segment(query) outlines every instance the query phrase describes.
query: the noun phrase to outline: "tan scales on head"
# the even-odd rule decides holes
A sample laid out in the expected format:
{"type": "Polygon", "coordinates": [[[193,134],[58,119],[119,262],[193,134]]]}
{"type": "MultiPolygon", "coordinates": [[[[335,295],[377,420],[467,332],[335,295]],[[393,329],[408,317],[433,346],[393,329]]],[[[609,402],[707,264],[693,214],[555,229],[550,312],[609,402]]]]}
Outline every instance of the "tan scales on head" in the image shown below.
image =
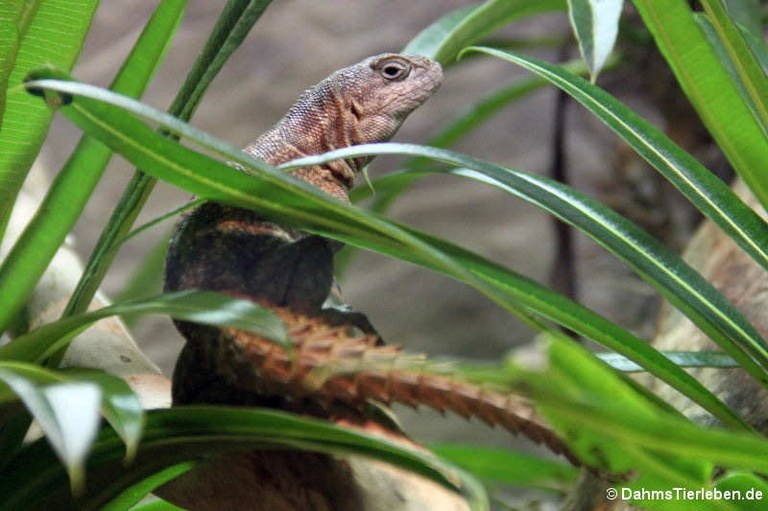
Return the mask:
{"type": "MultiPolygon", "coordinates": [[[[249,154],[275,165],[303,156],[322,153],[339,148],[368,143],[385,142],[393,136],[405,118],[432,95],[442,83],[442,71],[440,65],[424,57],[393,54],[384,54],[368,58],[352,66],[337,71],[321,82],[305,91],[281,120],[245,149],[249,154]]],[[[332,195],[345,199],[356,173],[369,161],[366,157],[349,161],[337,161],[318,167],[297,170],[296,175],[332,195]]]]}

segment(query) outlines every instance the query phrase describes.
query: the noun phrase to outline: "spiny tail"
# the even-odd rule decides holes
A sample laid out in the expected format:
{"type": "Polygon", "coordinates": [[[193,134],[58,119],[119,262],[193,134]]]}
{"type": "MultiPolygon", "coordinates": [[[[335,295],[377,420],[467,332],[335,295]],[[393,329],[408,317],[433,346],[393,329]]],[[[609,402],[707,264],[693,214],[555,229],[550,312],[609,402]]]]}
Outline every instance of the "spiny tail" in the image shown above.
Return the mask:
{"type": "Polygon", "coordinates": [[[376,346],[377,336],[352,332],[348,327],[331,326],[317,319],[278,308],[272,308],[284,319],[295,348],[289,351],[254,334],[231,328],[223,329],[224,356],[221,362],[239,367],[222,368],[224,372],[239,373],[238,381],[242,384],[243,364],[258,382],[256,390],[298,399],[307,398],[329,406],[335,403],[357,406],[370,400],[387,404],[396,402],[414,407],[427,406],[442,412],[451,411],[466,419],[477,418],[492,426],[498,425],[514,433],[520,433],[537,442],[545,445],[555,453],[562,454],[575,464],[579,463],[562,441],[536,412],[529,400],[522,397],[490,390],[436,370],[428,364],[425,356],[404,353],[397,346],[376,346]]]}

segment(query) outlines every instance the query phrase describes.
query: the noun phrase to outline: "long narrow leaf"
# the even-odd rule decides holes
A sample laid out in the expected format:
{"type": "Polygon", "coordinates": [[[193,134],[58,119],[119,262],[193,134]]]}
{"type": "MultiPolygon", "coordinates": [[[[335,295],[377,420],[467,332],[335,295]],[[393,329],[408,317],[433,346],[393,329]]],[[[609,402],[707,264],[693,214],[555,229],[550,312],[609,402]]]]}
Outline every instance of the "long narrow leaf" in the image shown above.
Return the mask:
{"type": "MultiPolygon", "coordinates": [[[[534,312],[553,319],[629,357],[693,399],[728,424],[743,425],[733,413],[686,373],[629,333],[569,300],[458,247],[408,229],[332,199],[311,186],[274,169],[168,116],[125,98],[84,85],[57,81],[39,81],[29,84],[34,87],[54,87],[68,94],[89,94],[152,119],[240,164],[251,172],[250,176],[161,137],[119,109],[80,96],[65,112],[77,123],[134,162],[154,172],[158,176],[201,196],[255,209],[266,216],[286,222],[301,223],[304,227],[336,239],[414,262],[461,280],[475,287],[512,312],[534,312]]],[[[434,158],[448,163],[475,167],[504,175],[510,171],[451,152],[396,144],[382,144],[348,149],[339,155],[357,151],[361,154],[399,153],[434,158]]],[[[560,192],[541,191],[547,198],[560,200],[560,192]]],[[[569,203],[560,201],[564,207],[569,203]]]]}
{"type": "MultiPolygon", "coordinates": [[[[0,266],[0,331],[4,331],[7,324],[23,306],[43,272],[80,215],[100,179],[112,153],[106,146],[88,136],[83,138],[52,184],[38,210],[0,266]]],[[[185,9],[186,0],[163,0],[146,26],[112,84],[113,91],[132,97],[140,97],[158,66],[185,9]]]]}
{"type": "MultiPolygon", "coordinates": [[[[157,488],[163,484],[191,470],[196,465],[192,462],[184,462],[161,469],[138,482],[128,487],[108,503],[102,505],[99,511],[122,511],[138,509],[145,511],[156,508],[150,508],[146,506],[140,506],[139,508],[131,507],[138,504],[157,488]]],[[[159,500],[153,503],[164,507],[158,508],[167,511],[185,511],[182,509],[164,501],[159,500]]]]}
{"type": "Polygon", "coordinates": [[[526,0],[488,0],[474,8],[462,8],[445,16],[423,31],[404,48],[403,52],[407,54],[415,54],[427,56],[445,64],[453,63],[462,48],[479,40],[517,19],[536,14],[556,10],[565,10],[566,6],[565,0],[540,0],[533,2],[526,0]]]}
{"type": "Polygon", "coordinates": [[[255,24],[261,17],[273,0],[229,0],[227,4],[223,9],[204,47],[200,53],[169,110],[173,114],[184,120],[189,120],[199,104],[206,90],[232,54],[240,45],[255,24]]]}
{"type": "Polygon", "coordinates": [[[2,128],[2,119],[4,115],[8,83],[16,61],[20,46],[42,0],[3,0],[0,4],[0,128],[2,128]]]}
{"type": "MultiPolygon", "coordinates": [[[[163,500],[156,500],[143,504],[136,507],[131,507],[129,511],[186,511],[181,508],[163,500]]],[[[126,508],[122,507],[117,507],[116,510],[122,511],[126,508]]],[[[109,507],[105,507],[103,511],[111,511],[109,507]]]]}
{"type": "MultiPolygon", "coordinates": [[[[612,371],[594,359],[583,346],[552,337],[544,344],[541,356],[548,362],[536,368],[528,369],[509,365],[510,376],[514,382],[513,386],[526,389],[555,427],[565,431],[572,448],[583,457],[614,473],[633,472],[632,478],[618,482],[618,486],[650,490],[679,487],[705,487],[710,485],[717,466],[764,470],[768,442],[760,435],[701,428],[673,414],[661,414],[612,371]]],[[[726,506],[713,509],[732,509],[726,506]]]]}
{"type": "Polygon", "coordinates": [[[519,65],[546,79],[566,92],[583,105],[615,132],[666,178],[704,214],[719,226],[762,266],[768,270],[768,224],[739,198],[732,190],[688,153],[683,150],[661,132],[602,89],[559,67],[534,58],[493,49],[476,47],[470,50],[483,52],[519,65]]]}
{"type": "Polygon", "coordinates": [[[679,83],[709,131],[717,142],[736,171],[753,191],[764,207],[768,207],[768,180],[763,169],[768,158],[768,131],[756,119],[732,81],[726,69],[700,29],[688,4],[683,0],[634,0],[635,5],[673,71],[679,83]]]}
{"type": "Polygon", "coordinates": [[[661,243],[609,208],[564,185],[542,177],[502,167],[449,151],[404,144],[374,144],[332,151],[321,156],[304,158],[290,162],[290,168],[317,164],[335,159],[377,154],[396,154],[428,157],[460,168],[450,172],[493,185],[544,209],[582,230],[600,244],[622,259],[643,278],[653,285],[726,351],[742,363],[749,372],[764,385],[768,384],[768,346],[758,333],[730,303],[700,275],[661,243]]]}
{"type": "Polygon", "coordinates": [[[251,331],[282,345],[287,346],[289,342],[282,322],[270,311],[252,302],[209,291],[182,291],[140,300],[131,301],[115,304],[87,313],[68,317],[52,323],[48,323],[30,332],[16,338],[0,348],[0,360],[42,361],[59,349],[65,346],[72,337],[100,319],[113,315],[146,314],[167,314],[178,319],[207,324],[226,325],[251,331]]]}
{"type": "MultiPolygon", "coordinates": [[[[228,59],[241,43],[272,0],[229,0],[223,9],[209,37],[169,109],[170,114],[185,120],[190,119],[208,87],[228,59]]],[[[135,220],[156,184],[154,178],[137,169],[122,195],[99,238],[80,279],[65,309],[64,315],[70,315],[86,310],[114,259],[121,244],[126,238],[135,220]]]]}
{"type": "Polygon", "coordinates": [[[563,489],[575,481],[578,474],[578,468],[563,463],[512,451],[499,449],[486,448],[475,445],[445,444],[431,444],[430,449],[443,458],[450,461],[467,470],[474,475],[484,481],[530,487],[531,486],[545,488],[563,489]]]}
{"type": "Polygon", "coordinates": [[[41,386],[22,373],[6,368],[0,368],[0,379],[13,389],[25,405],[42,429],[47,439],[66,468],[74,492],[79,493],[84,487],[84,464],[87,453],[97,433],[101,406],[101,393],[98,386],[91,383],[67,382],[41,386]]]}
{"type": "MultiPolygon", "coordinates": [[[[691,351],[664,351],[660,353],[680,367],[689,368],[739,368],[738,363],[731,357],[721,352],[703,351],[689,352],[691,351]]],[[[624,372],[639,372],[644,370],[641,366],[616,353],[607,353],[596,353],[596,356],[615,369],[624,372]]]]}
{"type": "MultiPolygon", "coordinates": [[[[31,7],[29,14],[33,16],[23,32],[24,37],[20,44],[13,69],[8,80],[8,86],[12,88],[20,84],[29,71],[41,65],[54,64],[63,69],[70,69],[79,53],[96,7],[99,0],[45,0],[34,10],[35,2],[21,8],[31,7]]],[[[7,96],[0,137],[0,239],[4,232],[11,206],[42,143],[51,119],[52,112],[18,89],[7,96]]]]}
{"type": "MultiPolygon", "coordinates": [[[[55,371],[43,368],[35,364],[5,360],[0,360],[0,370],[14,375],[29,382],[33,387],[38,388],[48,385],[70,383],[93,383],[98,387],[103,397],[101,407],[102,413],[116,432],[123,440],[126,446],[126,459],[131,459],[135,453],[141,434],[143,426],[143,409],[138,398],[125,381],[115,376],[92,370],[61,370],[55,371]]],[[[18,399],[17,395],[9,389],[8,393],[0,391],[0,403],[18,399]]]]}
{"type": "MultiPolygon", "coordinates": [[[[471,477],[427,452],[388,440],[380,436],[354,431],[317,420],[274,411],[212,407],[184,407],[168,410],[156,410],[148,413],[146,432],[134,464],[125,469],[112,431],[102,431],[89,459],[89,479],[86,493],[79,502],[81,509],[100,509],[137,480],[163,468],[223,451],[258,449],[296,449],[333,454],[358,455],[380,460],[426,476],[448,487],[462,492],[476,511],[486,510],[488,505],[483,488],[471,477]]],[[[60,507],[71,501],[62,472],[53,469],[55,462],[46,444],[39,442],[21,453],[9,471],[0,480],[0,492],[8,509],[40,508],[45,503],[60,507]]]]}
{"type": "Polygon", "coordinates": [[[618,33],[619,19],[623,5],[623,0],[568,0],[569,18],[578,41],[581,54],[590,70],[591,77],[594,82],[612,50],[618,33]]]}
{"type": "Polygon", "coordinates": [[[753,107],[757,118],[764,130],[768,130],[768,78],[751,50],[740,29],[731,18],[721,0],[702,0],[702,4],[712,24],[736,71],[740,83],[745,89],[750,102],[753,107]]]}
{"type": "Polygon", "coordinates": [[[71,380],[79,382],[90,382],[96,384],[102,393],[104,398],[102,405],[102,414],[125,444],[126,449],[125,460],[130,461],[135,457],[144,426],[144,414],[141,402],[126,381],[113,375],[98,371],[78,370],[66,372],[66,376],[71,376],[71,380]]]}

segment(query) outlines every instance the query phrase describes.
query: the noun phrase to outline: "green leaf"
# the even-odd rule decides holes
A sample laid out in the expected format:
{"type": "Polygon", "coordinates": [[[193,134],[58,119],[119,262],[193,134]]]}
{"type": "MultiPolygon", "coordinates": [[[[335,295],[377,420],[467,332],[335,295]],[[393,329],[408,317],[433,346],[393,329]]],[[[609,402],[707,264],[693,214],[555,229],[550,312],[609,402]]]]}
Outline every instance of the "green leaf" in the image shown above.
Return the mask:
{"type": "Polygon", "coordinates": [[[85,370],[72,371],[74,380],[81,382],[91,382],[97,385],[104,397],[102,408],[103,415],[125,444],[126,448],[125,458],[129,463],[135,456],[142,433],[144,422],[144,411],[140,400],[124,379],[102,372],[85,370]]]}
{"type": "MultiPolygon", "coordinates": [[[[168,236],[164,236],[152,246],[148,248],[147,252],[130,275],[125,285],[119,292],[114,295],[114,300],[117,302],[136,299],[143,298],[149,295],[161,292],[163,284],[164,267],[168,246],[168,236]]],[[[141,317],[135,317],[131,320],[139,320],[141,317]]],[[[129,321],[128,326],[133,326],[129,321]]]]}
{"type": "Polygon", "coordinates": [[[545,12],[566,9],[565,0],[539,0],[535,2],[524,0],[489,0],[479,5],[461,8],[448,14],[425,29],[419,34],[401,51],[405,54],[422,55],[447,65],[453,63],[462,48],[476,42],[506,25],[518,19],[545,12]]]}
{"type": "MultiPolygon", "coordinates": [[[[448,123],[427,141],[426,145],[434,147],[449,148],[513,102],[523,98],[542,87],[547,81],[537,78],[518,80],[491,93],[476,102],[448,123]]],[[[384,213],[404,193],[409,189],[411,184],[422,175],[417,170],[431,163],[423,158],[411,158],[402,167],[410,172],[403,173],[388,174],[373,181],[369,187],[359,187],[351,191],[350,200],[356,202],[375,193],[369,208],[373,212],[384,213]]],[[[354,252],[353,247],[347,246],[335,256],[336,275],[341,275],[350,262],[354,252]]],[[[581,61],[563,64],[566,68],[577,74],[583,74],[588,71],[581,61]]]]}
{"type": "MultiPolygon", "coordinates": [[[[130,511],[186,511],[182,509],[166,501],[165,501],[159,499],[152,502],[136,507],[131,508],[130,511]]],[[[122,508],[116,508],[116,511],[124,509],[122,508]]],[[[104,508],[106,510],[110,508],[104,508]]]]}
{"type": "Polygon", "coordinates": [[[9,79],[15,64],[21,42],[24,38],[31,22],[42,0],[1,0],[0,5],[0,129],[2,125],[2,120],[4,113],[9,79]]]}
{"type": "Polygon", "coordinates": [[[768,158],[768,137],[765,126],[759,123],[728,74],[727,70],[697,24],[692,11],[684,0],[634,0],[635,5],[673,71],[679,83],[706,126],[738,174],[747,184],[764,206],[768,206],[768,178],[762,170],[768,158]]]}
{"type": "MultiPolygon", "coordinates": [[[[12,373],[30,382],[36,387],[57,384],[67,384],[92,383],[96,385],[103,397],[101,411],[104,416],[118,434],[123,440],[126,446],[126,459],[130,460],[134,456],[143,427],[143,410],[139,399],[126,382],[118,377],[94,370],[78,369],[55,371],[43,368],[37,365],[7,360],[0,360],[0,370],[12,373]]],[[[0,386],[0,403],[6,403],[19,397],[13,388],[5,389],[0,386]]]]}
{"type": "Polygon", "coordinates": [[[566,186],[548,179],[495,165],[449,151],[406,144],[370,144],[333,151],[320,156],[297,159],[279,168],[291,168],[317,164],[334,159],[386,154],[419,155],[459,167],[449,172],[490,184],[542,208],[583,231],[604,247],[623,260],[643,278],[655,287],[758,380],[767,385],[768,346],[753,327],[743,317],[715,288],[676,255],[655,239],[607,207],[566,186]]]}
{"type": "Polygon", "coordinates": [[[689,154],[679,147],[661,132],[602,89],[554,65],[529,57],[487,48],[471,48],[517,64],[548,80],[566,92],[592,112],[676,187],[696,207],[723,230],[762,266],[768,270],[768,224],[750,208],[726,185],[689,154]]]}
{"type": "Polygon", "coordinates": [[[768,498],[768,485],[764,478],[753,473],[745,472],[731,472],[718,480],[715,488],[723,492],[722,499],[728,501],[739,501],[739,510],[748,511],[763,511],[765,506],[765,499],[768,498]],[[732,492],[726,495],[725,492],[732,492]]]}
{"type": "Polygon", "coordinates": [[[762,28],[765,6],[761,4],[761,0],[724,0],[728,12],[734,21],[744,27],[747,33],[762,37],[762,28]]]}
{"type": "Polygon", "coordinates": [[[718,36],[720,43],[725,50],[738,77],[737,83],[746,91],[746,101],[752,106],[754,114],[764,131],[768,130],[768,78],[757,59],[751,50],[742,32],[732,19],[721,0],[702,0],[702,4],[714,29],[718,36]]]}
{"type": "Polygon", "coordinates": [[[137,483],[130,486],[109,502],[101,507],[99,511],[122,511],[128,509],[145,511],[154,510],[165,510],[169,511],[184,510],[160,499],[150,504],[132,508],[158,487],[173,479],[187,472],[194,467],[195,464],[191,462],[183,462],[157,471],[137,483]]]}
{"type": "Polygon", "coordinates": [[[222,11],[202,50],[198,56],[168,112],[184,120],[189,120],[202,99],[203,95],[231,55],[240,45],[273,0],[229,0],[222,11]]]}
{"type": "MultiPolygon", "coordinates": [[[[415,37],[402,49],[401,53],[408,55],[420,55],[435,59],[440,48],[454,31],[460,26],[465,19],[481,6],[481,4],[474,4],[453,10],[439,19],[423,30],[415,37]]],[[[449,62],[442,62],[447,65],[449,62]]]]}
{"type": "MultiPolygon", "coordinates": [[[[230,0],[224,7],[212,31],[169,109],[170,114],[184,120],[190,119],[208,87],[230,56],[238,47],[272,0],[230,0]]],[[[65,309],[64,316],[86,311],[118,251],[156,183],[154,178],[137,169],[123,193],[99,238],[80,279],[65,309]]]]}
{"type": "MultiPolygon", "coordinates": [[[[507,373],[506,379],[491,371],[487,373],[489,383],[526,395],[537,404],[537,408],[561,434],[573,452],[587,464],[605,474],[620,474],[616,486],[630,490],[669,490],[677,487],[709,489],[716,467],[734,467],[762,471],[768,462],[764,457],[768,449],[768,441],[760,435],[705,428],[695,425],[674,410],[659,406],[631,380],[620,375],[598,360],[584,347],[558,332],[542,335],[540,350],[535,357],[536,362],[525,366],[516,364],[513,357],[501,369],[507,373]]],[[[671,501],[657,509],[677,509],[680,501],[671,501]]],[[[653,509],[655,505],[638,496],[638,501],[653,509]]],[[[738,509],[727,505],[716,505],[711,509],[738,509]]],[[[483,374],[474,374],[477,381],[483,381],[483,374]]]]}
{"type": "MultiPolygon", "coordinates": [[[[22,12],[16,34],[20,42],[11,73],[7,82],[12,91],[8,94],[2,120],[2,132],[0,136],[0,238],[4,231],[10,211],[19,190],[46,134],[51,118],[50,110],[20,89],[14,89],[33,68],[52,63],[62,69],[70,70],[79,53],[98,1],[94,0],[47,0],[40,2],[14,2],[8,6],[11,12],[22,12]]],[[[10,29],[6,24],[4,31],[7,35],[10,29]]]]}
{"type": "MultiPolygon", "coordinates": [[[[36,386],[41,386],[60,383],[65,383],[70,381],[60,373],[41,367],[38,365],[5,360],[0,360],[0,369],[14,374],[21,378],[30,381],[36,386]]],[[[6,403],[18,399],[19,397],[12,387],[0,386],[0,403],[6,403]]]]}
{"type": "MultiPolygon", "coordinates": [[[[739,364],[731,357],[721,352],[703,351],[692,352],[688,351],[662,351],[661,354],[680,367],[691,368],[716,367],[717,368],[738,368],[739,364]]],[[[600,359],[615,369],[624,372],[636,372],[645,371],[642,367],[623,356],[616,353],[603,352],[594,354],[600,359]]]]}
{"type": "MultiPolygon", "coordinates": [[[[83,138],[51,185],[37,212],[0,265],[0,331],[4,330],[26,301],[64,239],[80,216],[100,179],[112,153],[106,146],[88,136],[83,138]]],[[[112,90],[131,97],[138,97],[142,94],[162,59],[185,9],[186,0],[163,0],[153,14],[112,84],[112,90]]]]}
{"type": "Polygon", "coordinates": [[[623,5],[623,0],[568,0],[569,19],[579,44],[580,53],[589,68],[593,83],[597,77],[613,49],[618,32],[619,20],[623,5]]]}
{"type": "Polygon", "coordinates": [[[98,386],[90,383],[72,382],[40,386],[37,382],[16,371],[0,366],[0,380],[4,381],[20,398],[42,429],[46,438],[65,467],[69,476],[73,493],[78,494],[83,490],[84,480],[84,464],[86,456],[98,430],[102,395],[98,386]]]}
{"type": "MultiPolygon", "coordinates": [[[[617,474],[634,471],[630,481],[622,481],[622,485],[652,489],[663,488],[667,489],[676,485],[699,487],[708,481],[719,458],[712,460],[708,454],[679,453],[682,449],[669,439],[683,428],[706,444],[702,437],[716,433],[727,437],[726,432],[715,432],[701,429],[677,414],[665,412],[654,405],[632,385],[594,357],[582,346],[559,335],[546,335],[542,355],[544,362],[531,370],[510,366],[511,376],[518,378],[516,386],[525,388],[538,405],[539,409],[562,434],[570,448],[589,465],[617,474]],[[605,431],[610,422],[615,431],[608,435],[605,431]],[[671,435],[663,432],[664,428],[674,429],[671,435]],[[621,420],[613,422],[618,413],[623,414],[621,420]],[[568,403],[563,411],[561,403],[568,403]]],[[[730,438],[743,438],[755,441],[759,436],[732,433],[730,438]]],[[[768,442],[759,439],[763,449],[768,448],[768,442]]]]}
{"type": "MultiPolygon", "coordinates": [[[[288,413],[255,409],[194,406],[148,411],[146,431],[135,462],[127,468],[122,464],[113,433],[109,430],[103,430],[89,457],[88,485],[85,493],[78,501],[81,510],[95,510],[108,503],[137,481],[164,468],[212,454],[233,450],[276,449],[304,450],[339,455],[357,455],[379,460],[425,476],[445,486],[463,492],[474,511],[488,510],[488,505],[484,490],[475,479],[424,450],[388,440],[380,436],[343,428],[323,421],[296,416],[288,413]]],[[[48,506],[61,507],[72,501],[61,472],[54,469],[52,454],[45,443],[37,442],[22,452],[0,481],[0,492],[4,497],[3,504],[10,509],[38,509],[48,506]]]]}
{"type": "Polygon", "coordinates": [[[114,304],[91,312],[68,317],[44,325],[26,334],[17,337],[4,346],[0,347],[0,360],[21,360],[41,362],[54,352],[64,347],[73,337],[96,321],[112,315],[153,314],[167,314],[177,319],[206,324],[223,325],[248,330],[286,347],[289,342],[283,323],[270,311],[251,301],[233,298],[224,294],[206,291],[183,291],[143,299],[114,304]]]}
{"type": "MultiPolygon", "coordinates": [[[[522,315],[528,320],[531,312],[550,318],[627,356],[688,396],[728,424],[744,426],[734,413],[686,373],[631,334],[568,299],[456,246],[401,226],[332,199],[312,186],[275,169],[167,115],[128,99],[88,86],[66,82],[38,81],[29,85],[55,87],[63,93],[90,94],[149,118],[241,165],[250,175],[161,137],[123,111],[80,96],[65,112],[91,134],[99,137],[133,162],[151,170],[156,175],[197,195],[257,210],[267,218],[286,223],[300,224],[307,230],[363,248],[371,249],[427,267],[472,285],[510,311],[522,315]]],[[[401,144],[376,144],[351,148],[332,153],[337,158],[360,154],[403,154],[427,157],[450,164],[474,168],[505,180],[511,175],[520,185],[522,195],[536,204],[549,203],[567,209],[573,207],[562,197],[572,197],[575,192],[545,179],[510,170],[448,151],[401,144]]],[[[586,209],[600,208],[593,225],[598,226],[606,215],[614,222],[625,222],[604,207],[587,201],[586,209]]],[[[653,264],[644,246],[647,236],[630,227],[633,237],[641,236],[638,256],[653,264]]],[[[659,267],[668,269],[684,263],[667,251],[659,267]]],[[[311,161],[329,161],[334,156],[323,155],[311,161]]],[[[588,220],[583,214],[567,213],[580,221],[588,220]]],[[[580,208],[586,199],[577,194],[580,208]]],[[[613,236],[620,243],[626,238],[613,236]]],[[[621,245],[628,250],[632,243],[621,245]]],[[[722,296],[714,307],[721,306],[722,296]]],[[[717,313],[732,309],[727,306],[717,313]]]]}
{"type": "Polygon", "coordinates": [[[576,481],[579,471],[576,467],[559,462],[508,450],[496,449],[474,445],[448,444],[429,444],[430,449],[442,458],[466,470],[486,483],[498,483],[522,486],[563,490],[576,481]]]}
{"type": "Polygon", "coordinates": [[[125,236],[121,243],[125,242],[132,238],[141,234],[145,231],[153,228],[161,223],[174,218],[185,212],[189,211],[195,208],[205,202],[203,199],[194,199],[168,212],[158,216],[134,229],[125,236]]]}

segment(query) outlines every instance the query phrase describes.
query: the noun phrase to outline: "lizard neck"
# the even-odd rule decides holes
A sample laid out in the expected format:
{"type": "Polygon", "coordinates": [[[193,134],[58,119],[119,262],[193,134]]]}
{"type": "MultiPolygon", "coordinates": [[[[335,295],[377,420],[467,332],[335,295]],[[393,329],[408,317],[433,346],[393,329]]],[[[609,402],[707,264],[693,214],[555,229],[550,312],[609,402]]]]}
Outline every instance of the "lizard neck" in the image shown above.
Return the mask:
{"type": "MultiPolygon", "coordinates": [[[[273,165],[277,165],[304,156],[320,154],[337,149],[376,141],[366,139],[360,129],[359,109],[347,98],[330,84],[324,82],[304,93],[297,102],[278,123],[244,149],[247,153],[273,165]]],[[[345,160],[337,160],[305,170],[298,170],[295,175],[336,196],[345,195],[354,183],[355,176],[372,159],[363,157],[345,160]]]]}

